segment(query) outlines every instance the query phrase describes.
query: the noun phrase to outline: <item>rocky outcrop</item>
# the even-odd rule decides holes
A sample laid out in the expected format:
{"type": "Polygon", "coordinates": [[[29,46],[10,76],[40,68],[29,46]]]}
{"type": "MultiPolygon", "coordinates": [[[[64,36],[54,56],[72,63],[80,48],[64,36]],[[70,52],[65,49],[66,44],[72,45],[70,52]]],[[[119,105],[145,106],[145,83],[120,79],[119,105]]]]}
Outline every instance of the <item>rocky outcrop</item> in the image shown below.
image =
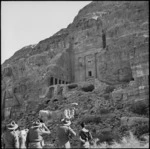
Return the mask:
{"type": "MultiPolygon", "coordinates": [[[[19,50],[9,59],[4,62],[1,69],[2,73],[2,108],[3,116],[7,119],[11,118],[16,120],[23,121],[26,125],[36,118],[38,111],[45,108],[51,110],[63,109],[67,103],[75,102],[79,103],[79,112],[75,113],[79,120],[75,120],[74,127],[80,120],[85,119],[91,122],[92,120],[99,119],[96,123],[99,123],[103,118],[99,116],[105,114],[109,116],[103,116],[106,121],[105,125],[113,124],[117,126],[120,125],[120,120],[116,119],[115,114],[118,113],[117,118],[121,118],[122,116],[118,114],[120,110],[123,116],[135,117],[134,113],[128,114],[128,105],[134,102],[142,100],[148,104],[149,94],[149,58],[148,41],[149,37],[148,33],[149,29],[148,16],[148,2],[144,1],[126,1],[122,2],[104,1],[93,1],[82,9],[75,18],[73,22],[66,28],[62,29],[52,36],[39,42],[38,44],[26,46],[19,50]],[[87,118],[85,115],[91,115],[87,118]]],[[[93,126],[99,130],[105,127],[102,123],[100,129],[97,125],[93,126]]],[[[112,129],[115,126],[111,125],[112,129]]]]}

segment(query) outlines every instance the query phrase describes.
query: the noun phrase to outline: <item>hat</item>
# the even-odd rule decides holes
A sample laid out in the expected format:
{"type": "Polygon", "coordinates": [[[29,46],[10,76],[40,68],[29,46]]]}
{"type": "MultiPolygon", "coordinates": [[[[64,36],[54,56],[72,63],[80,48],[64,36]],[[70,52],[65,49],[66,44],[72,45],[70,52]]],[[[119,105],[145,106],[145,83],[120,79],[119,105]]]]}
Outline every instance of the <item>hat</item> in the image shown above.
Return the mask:
{"type": "Polygon", "coordinates": [[[14,122],[16,121],[12,121],[11,123],[6,126],[8,130],[14,130],[18,128],[18,125],[14,122]]]}
{"type": "Polygon", "coordinates": [[[78,103],[71,103],[71,105],[79,106],[78,105],[78,103]]]}
{"type": "Polygon", "coordinates": [[[33,122],[32,126],[35,128],[41,127],[42,125],[42,124],[39,120],[34,122],[33,122]]]}
{"type": "Polygon", "coordinates": [[[72,123],[71,122],[69,119],[65,118],[66,119],[62,119],[61,122],[64,124],[62,125],[68,126],[72,123]]]}

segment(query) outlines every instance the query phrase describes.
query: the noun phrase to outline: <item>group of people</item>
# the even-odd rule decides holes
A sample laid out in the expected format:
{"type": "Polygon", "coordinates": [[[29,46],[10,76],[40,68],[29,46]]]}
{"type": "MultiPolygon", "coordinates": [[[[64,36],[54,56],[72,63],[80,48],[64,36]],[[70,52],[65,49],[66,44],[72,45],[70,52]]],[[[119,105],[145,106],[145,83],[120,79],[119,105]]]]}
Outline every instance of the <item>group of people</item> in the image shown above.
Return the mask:
{"type": "MultiPolygon", "coordinates": [[[[26,149],[24,148],[40,148],[42,149],[44,146],[44,142],[43,135],[46,134],[51,134],[51,132],[43,122],[42,120],[38,119],[32,123],[32,126],[28,129],[17,129],[19,128],[17,124],[13,121],[10,123],[6,125],[6,129],[2,134],[1,141],[2,139],[3,148],[26,149]]],[[[70,139],[78,135],[76,133],[71,127],[70,128],[71,122],[70,120],[65,118],[61,120],[61,125],[58,127],[57,132],[58,148],[71,148],[70,141],[70,139]]],[[[85,148],[90,148],[90,141],[92,140],[92,136],[90,132],[86,127],[85,123],[82,122],[81,124],[81,128],[82,128],[79,133],[80,147],[85,148]]]]}

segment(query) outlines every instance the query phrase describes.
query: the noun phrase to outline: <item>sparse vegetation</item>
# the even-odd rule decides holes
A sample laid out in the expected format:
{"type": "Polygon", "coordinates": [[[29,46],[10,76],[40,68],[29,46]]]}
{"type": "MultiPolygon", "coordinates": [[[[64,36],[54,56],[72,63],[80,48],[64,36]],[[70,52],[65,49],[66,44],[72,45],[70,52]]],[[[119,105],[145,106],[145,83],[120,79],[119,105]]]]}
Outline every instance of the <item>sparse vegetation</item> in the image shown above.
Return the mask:
{"type": "Polygon", "coordinates": [[[94,123],[98,124],[98,123],[102,122],[101,119],[101,118],[102,117],[93,115],[89,115],[84,117],[83,116],[82,120],[79,121],[79,123],[83,122],[88,123],[92,123],[90,122],[94,123]]]}
{"type": "Polygon", "coordinates": [[[113,143],[109,145],[109,144],[105,142],[98,144],[98,139],[95,139],[95,141],[93,145],[92,144],[91,148],[149,148],[149,144],[148,140],[145,142],[140,142],[140,140],[138,140],[130,131],[129,135],[130,134],[129,136],[125,137],[122,138],[120,142],[118,142],[114,141],[113,143]]]}
{"type": "Polygon", "coordinates": [[[131,128],[132,131],[134,135],[138,138],[140,138],[140,136],[142,136],[144,134],[149,133],[149,122],[139,121],[140,122],[136,122],[131,128]]]}
{"type": "Polygon", "coordinates": [[[106,93],[110,93],[116,88],[113,86],[107,86],[105,91],[106,93]]]}
{"type": "Polygon", "coordinates": [[[73,89],[78,87],[78,85],[76,84],[69,84],[68,87],[68,89],[73,89]]]}
{"type": "Polygon", "coordinates": [[[92,84],[87,84],[89,85],[84,85],[81,89],[82,91],[87,92],[92,92],[94,89],[94,85],[92,84]]]}
{"type": "Polygon", "coordinates": [[[107,129],[109,130],[104,130],[101,132],[100,133],[100,134],[96,137],[100,140],[96,143],[100,144],[98,143],[107,142],[108,144],[112,144],[114,140],[118,142],[120,139],[120,135],[116,133],[118,132],[112,132],[111,129],[107,129]]]}
{"type": "Polygon", "coordinates": [[[135,102],[134,102],[130,105],[129,110],[133,112],[134,113],[136,113],[140,115],[148,115],[149,108],[148,110],[149,105],[147,101],[145,100],[140,101],[142,100],[135,102]]]}

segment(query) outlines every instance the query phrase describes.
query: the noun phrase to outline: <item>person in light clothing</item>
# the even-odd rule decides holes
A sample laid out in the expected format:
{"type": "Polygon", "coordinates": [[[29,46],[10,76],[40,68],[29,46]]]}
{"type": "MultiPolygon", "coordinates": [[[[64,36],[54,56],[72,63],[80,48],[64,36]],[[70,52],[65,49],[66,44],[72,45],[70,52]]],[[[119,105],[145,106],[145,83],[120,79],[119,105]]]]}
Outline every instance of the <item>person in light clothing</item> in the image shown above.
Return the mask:
{"type": "Polygon", "coordinates": [[[21,131],[20,129],[19,135],[20,149],[26,149],[26,141],[27,135],[29,130],[27,129],[22,129],[21,131]]]}

